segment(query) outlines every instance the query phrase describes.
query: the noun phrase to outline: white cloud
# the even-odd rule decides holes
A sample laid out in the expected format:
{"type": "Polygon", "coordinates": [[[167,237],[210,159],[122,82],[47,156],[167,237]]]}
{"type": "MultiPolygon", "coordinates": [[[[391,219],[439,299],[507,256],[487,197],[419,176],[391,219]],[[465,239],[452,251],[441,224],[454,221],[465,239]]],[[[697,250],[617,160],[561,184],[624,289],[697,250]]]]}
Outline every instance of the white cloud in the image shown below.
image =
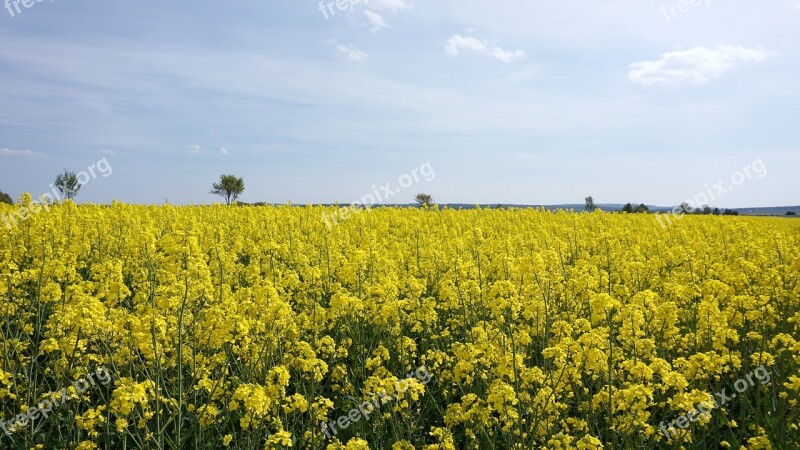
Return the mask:
{"type": "Polygon", "coordinates": [[[706,83],[739,65],[747,63],[759,63],[777,53],[773,52],[767,52],[761,49],[752,49],[736,46],[720,46],[715,48],[696,47],[688,50],[669,52],[662,54],[658,60],[633,63],[629,67],[628,80],[634,83],[646,86],[667,85],[683,82],[690,82],[698,85],[706,83]]]}
{"type": "Polygon", "coordinates": [[[542,159],[541,155],[535,154],[525,153],[523,154],[518,154],[516,158],[519,160],[534,161],[538,161],[542,159]]]}
{"type": "Polygon", "coordinates": [[[341,52],[347,55],[349,60],[359,62],[364,60],[370,57],[365,53],[359,50],[353,46],[337,45],[337,49],[341,52]]]}
{"type": "Polygon", "coordinates": [[[0,148],[0,156],[21,157],[40,157],[44,156],[43,154],[29,150],[18,150],[7,148],[0,148]]]}
{"type": "Polygon", "coordinates": [[[493,49],[490,54],[497,59],[501,61],[506,63],[510,62],[514,59],[521,58],[525,56],[525,52],[521,50],[511,51],[507,51],[502,49],[498,47],[493,49]]]}
{"type": "Polygon", "coordinates": [[[521,50],[509,51],[493,45],[488,44],[485,40],[480,40],[474,37],[466,37],[456,34],[451,37],[447,42],[444,49],[452,56],[458,56],[462,51],[471,51],[480,54],[488,55],[506,63],[510,62],[515,59],[525,57],[525,52],[521,50]]]}
{"type": "Polygon", "coordinates": [[[365,16],[372,27],[372,31],[377,31],[388,26],[381,15],[369,10],[365,10],[364,13],[365,16]]]}
{"type": "Polygon", "coordinates": [[[187,150],[190,154],[199,155],[208,155],[227,156],[231,154],[230,150],[226,147],[220,147],[216,152],[202,145],[198,144],[194,144],[187,146],[187,150]]]}
{"type": "Polygon", "coordinates": [[[199,144],[192,144],[187,147],[188,152],[194,154],[202,154],[205,152],[205,148],[199,144]]]}
{"type": "Polygon", "coordinates": [[[457,56],[463,48],[480,53],[485,53],[487,50],[485,43],[473,37],[464,38],[459,35],[455,35],[448,40],[445,48],[448,53],[453,56],[457,56]]]}
{"type": "Polygon", "coordinates": [[[395,12],[403,10],[411,9],[414,3],[410,0],[368,0],[366,3],[371,7],[380,10],[395,12]]]}
{"type": "MultiPolygon", "coordinates": [[[[361,25],[369,26],[372,32],[377,32],[384,28],[389,27],[384,17],[387,14],[394,14],[400,11],[409,10],[413,8],[413,3],[409,0],[363,0],[364,6],[363,14],[367,21],[361,25]]],[[[350,1],[357,3],[361,1],[351,0],[350,1]]]]}

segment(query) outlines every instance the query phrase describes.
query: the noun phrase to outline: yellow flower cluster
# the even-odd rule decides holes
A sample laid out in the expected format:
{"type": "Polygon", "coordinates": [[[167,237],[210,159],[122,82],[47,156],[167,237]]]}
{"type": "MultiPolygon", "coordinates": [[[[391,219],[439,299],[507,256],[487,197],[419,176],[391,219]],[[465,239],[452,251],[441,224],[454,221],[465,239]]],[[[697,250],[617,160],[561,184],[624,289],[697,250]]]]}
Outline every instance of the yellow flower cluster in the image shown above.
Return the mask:
{"type": "MultiPolygon", "coordinates": [[[[67,201],[3,231],[0,247],[0,314],[3,319],[0,378],[0,408],[6,421],[96,366],[107,366],[115,383],[85,393],[49,418],[0,436],[16,448],[35,448],[46,435],[56,448],[238,448],[453,450],[457,448],[570,449],[631,448],[800,448],[800,222],[781,218],[690,216],[663,229],[652,216],[527,210],[374,209],[328,229],[321,218],[332,209],[320,207],[276,207],[79,206],[67,201]],[[757,384],[686,427],[665,435],[659,427],[709,404],[717,392],[733,392],[734,382],[760,365],[770,371],[770,383],[757,384]],[[399,381],[409,387],[373,420],[359,421],[329,441],[319,428],[381,392],[392,395],[399,381]],[[409,373],[424,365],[433,378],[424,384],[409,373]]],[[[0,205],[0,214],[15,207],[0,205]]]]}

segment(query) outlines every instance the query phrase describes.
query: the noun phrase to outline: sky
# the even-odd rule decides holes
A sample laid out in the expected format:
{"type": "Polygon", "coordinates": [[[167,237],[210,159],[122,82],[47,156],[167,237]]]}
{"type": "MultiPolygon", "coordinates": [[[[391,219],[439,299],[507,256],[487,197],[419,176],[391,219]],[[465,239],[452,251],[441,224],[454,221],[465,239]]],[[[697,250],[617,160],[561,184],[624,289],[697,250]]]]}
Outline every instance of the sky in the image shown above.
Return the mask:
{"type": "Polygon", "coordinates": [[[563,0],[556,2],[509,0],[325,0],[194,0],[190,2],[54,0],[7,0],[0,11],[0,191],[38,195],[50,192],[55,175],[65,169],[84,174],[78,202],[106,202],[195,204],[221,201],[208,192],[222,173],[245,178],[244,202],[343,203],[375,196],[378,203],[411,203],[416,192],[428,192],[439,203],[580,204],[588,194],[598,203],[641,203],[671,206],[706,192],[713,206],[729,207],[800,205],[800,84],[800,0],[563,0]]]}

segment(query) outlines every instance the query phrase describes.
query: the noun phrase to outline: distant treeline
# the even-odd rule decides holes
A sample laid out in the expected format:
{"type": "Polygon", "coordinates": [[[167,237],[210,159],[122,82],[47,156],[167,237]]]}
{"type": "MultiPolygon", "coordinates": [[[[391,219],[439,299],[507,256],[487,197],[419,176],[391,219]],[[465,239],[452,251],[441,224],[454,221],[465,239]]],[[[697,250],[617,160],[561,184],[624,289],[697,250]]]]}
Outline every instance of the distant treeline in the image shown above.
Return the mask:
{"type": "MultiPolygon", "coordinates": [[[[455,209],[472,209],[479,206],[487,208],[497,209],[520,208],[573,209],[577,209],[578,205],[552,205],[549,207],[545,205],[506,205],[502,204],[486,205],[448,204],[444,204],[440,207],[447,207],[455,209]]],[[[683,214],[737,216],[741,214],[738,210],[726,208],[722,209],[706,205],[701,208],[693,208],[687,203],[682,203],[679,208],[683,214]]],[[[656,212],[660,209],[653,210],[643,203],[635,205],[629,202],[619,209],[611,209],[612,205],[591,205],[595,208],[618,213],[643,214],[656,212]]],[[[382,205],[358,205],[365,208],[372,207],[409,207],[418,206],[419,203],[415,204],[410,204],[382,205]]],[[[251,203],[241,202],[236,202],[236,206],[262,206],[275,205],[274,203],[258,202],[251,203]]],[[[14,204],[14,202],[11,196],[4,192],[0,191],[0,203],[14,204]]],[[[790,210],[785,212],[785,216],[797,216],[797,212],[790,210]]],[[[323,205],[321,206],[338,206],[338,204],[323,205]]],[[[784,214],[783,211],[779,211],[776,215],[784,214]]],[[[744,214],[750,214],[746,210],[744,214]]]]}
{"type": "MultiPolygon", "coordinates": [[[[735,216],[739,215],[739,211],[726,208],[723,211],[716,207],[712,209],[710,206],[706,205],[701,208],[693,208],[688,203],[684,203],[679,206],[678,212],[683,214],[706,215],[730,215],[735,216]]],[[[645,213],[649,212],[649,208],[643,203],[635,207],[631,203],[627,203],[618,211],[625,213],[645,213]]]]}

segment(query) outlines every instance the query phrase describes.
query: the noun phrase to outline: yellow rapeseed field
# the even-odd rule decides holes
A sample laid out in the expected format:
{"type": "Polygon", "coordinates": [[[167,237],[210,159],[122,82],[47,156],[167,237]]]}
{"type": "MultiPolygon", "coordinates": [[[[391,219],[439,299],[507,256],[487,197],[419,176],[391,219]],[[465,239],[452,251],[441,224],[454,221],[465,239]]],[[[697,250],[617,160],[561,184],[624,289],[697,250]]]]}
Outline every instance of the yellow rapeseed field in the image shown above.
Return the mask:
{"type": "MultiPolygon", "coordinates": [[[[0,230],[0,304],[2,344],[0,448],[143,449],[451,449],[800,448],[800,221],[777,218],[687,216],[663,228],[652,215],[485,209],[470,210],[381,208],[359,212],[329,228],[322,219],[333,208],[291,207],[75,205],[68,201],[0,230]],[[367,418],[363,404],[378,404],[367,418]],[[107,371],[108,383],[97,382],[100,372],[107,371]]],[[[10,212],[22,206],[0,206],[0,214],[10,212]]]]}

